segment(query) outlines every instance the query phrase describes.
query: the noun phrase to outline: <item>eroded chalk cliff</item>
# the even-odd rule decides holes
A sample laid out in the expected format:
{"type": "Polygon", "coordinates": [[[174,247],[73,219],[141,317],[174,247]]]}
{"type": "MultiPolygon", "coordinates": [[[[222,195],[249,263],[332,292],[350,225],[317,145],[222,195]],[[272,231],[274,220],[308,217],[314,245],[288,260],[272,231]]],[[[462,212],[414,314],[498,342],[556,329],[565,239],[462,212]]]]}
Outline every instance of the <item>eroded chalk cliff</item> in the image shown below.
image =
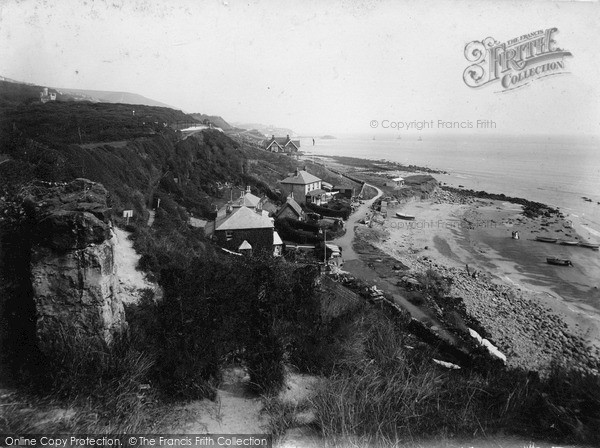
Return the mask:
{"type": "Polygon", "coordinates": [[[42,350],[51,348],[55,344],[60,344],[64,336],[76,336],[79,341],[87,340],[91,343],[110,344],[118,333],[124,332],[127,326],[123,305],[118,293],[118,281],[115,268],[114,247],[107,203],[107,192],[102,185],[85,179],[79,179],[67,184],[39,186],[31,190],[24,203],[26,211],[33,223],[33,239],[31,259],[31,280],[36,313],[36,333],[39,345],[42,350]]]}

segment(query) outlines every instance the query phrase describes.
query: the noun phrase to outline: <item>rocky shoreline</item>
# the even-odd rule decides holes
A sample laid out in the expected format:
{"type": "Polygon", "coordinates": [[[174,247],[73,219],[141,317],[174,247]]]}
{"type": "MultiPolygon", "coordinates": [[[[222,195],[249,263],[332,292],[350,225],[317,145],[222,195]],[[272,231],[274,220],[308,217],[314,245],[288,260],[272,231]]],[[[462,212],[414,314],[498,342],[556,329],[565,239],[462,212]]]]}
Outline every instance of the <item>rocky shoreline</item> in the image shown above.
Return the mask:
{"type": "MultiPolygon", "coordinates": [[[[403,267],[396,272],[400,293],[408,291],[401,278],[415,278],[431,269],[439,274],[451,285],[449,294],[442,300],[426,299],[421,308],[442,323],[446,329],[461,338],[465,338],[465,323],[469,322],[469,327],[477,329],[506,355],[508,366],[542,373],[550,369],[553,364],[562,364],[580,370],[597,374],[600,370],[600,349],[586,337],[584,326],[567,318],[563,313],[545,302],[547,293],[528,289],[509,283],[479,266],[473,267],[457,264],[454,253],[448,258],[432,251],[432,246],[420,246],[414,241],[421,235],[414,236],[400,235],[389,227],[395,223],[392,213],[388,210],[387,219],[373,220],[371,228],[364,226],[357,228],[357,239],[373,245],[385,255],[393,257],[403,267]]],[[[439,187],[429,198],[432,206],[449,205],[458,207],[453,218],[472,228],[478,218],[477,209],[483,205],[493,207],[499,200],[522,206],[521,219],[532,226],[541,225],[549,220],[553,223],[552,231],[562,228],[564,218],[559,210],[531,201],[499,195],[492,195],[482,192],[472,194],[468,191],[439,187]]],[[[390,272],[382,273],[382,267],[376,267],[377,274],[390,281],[390,272]]],[[[373,257],[371,253],[366,259],[362,253],[360,258],[366,262],[373,257]]]]}
{"type": "Polygon", "coordinates": [[[560,217],[564,217],[560,212],[558,208],[555,208],[548,205],[518,197],[513,197],[502,194],[489,193],[485,191],[477,191],[469,189],[463,189],[447,186],[442,186],[441,189],[445,191],[453,194],[455,202],[461,198],[467,201],[475,198],[480,199],[506,201],[523,206],[523,214],[528,217],[533,218],[540,216],[544,216],[549,217],[553,215],[559,215],[560,217]]]}
{"type": "Polygon", "coordinates": [[[535,300],[531,293],[512,286],[497,284],[489,275],[481,274],[474,278],[466,269],[450,268],[433,262],[428,258],[417,260],[411,269],[420,270],[433,269],[451,282],[451,300],[436,301],[439,318],[444,320],[450,327],[454,326],[453,321],[446,318],[457,312],[464,317],[477,322],[486,331],[484,335],[506,355],[510,366],[523,368],[536,371],[545,370],[554,362],[585,370],[600,371],[600,352],[597,348],[592,351],[582,336],[572,333],[563,319],[549,308],[542,305],[535,300]]]}

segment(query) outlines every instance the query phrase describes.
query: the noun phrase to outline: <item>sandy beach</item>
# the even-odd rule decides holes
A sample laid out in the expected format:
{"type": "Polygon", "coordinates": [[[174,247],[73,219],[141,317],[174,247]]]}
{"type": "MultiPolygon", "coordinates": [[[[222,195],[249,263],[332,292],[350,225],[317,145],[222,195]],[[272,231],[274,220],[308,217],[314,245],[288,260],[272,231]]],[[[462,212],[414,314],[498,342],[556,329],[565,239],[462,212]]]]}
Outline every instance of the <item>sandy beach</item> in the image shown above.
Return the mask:
{"type": "Polygon", "coordinates": [[[600,344],[600,323],[598,319],[596,278],[591,272],[596,266],[586,261],[598,259],[598,252],[579,247],[571,247],[534,241],[536,235],[556,235],[559,239],[584,241],[588,236],[577,232],[578,228],[559,218],[526,218],[520,205],[501,201],[459,197],[443,190],[439,190],[428,200],[413,200],[382,210],[387,218],[369,228],[357,229],[360,236],[410,268],[410,272],[423,272],[430,267],[452,280],[451,295],[463,299],[467,313],[477,319],[487,330],[491,339],[507,354],[509,365],[544,370],[553,360],[586,364],[586,359],[596,355],[600,344]],[[545,256],[563,256],[573,259],[574,268],[547,265],[545,256]],[[416,216],[414,221],[397,219],[395,212],[416,216]],[[512,230],[519,230],[520,240],[511,239],[512,230]]]}

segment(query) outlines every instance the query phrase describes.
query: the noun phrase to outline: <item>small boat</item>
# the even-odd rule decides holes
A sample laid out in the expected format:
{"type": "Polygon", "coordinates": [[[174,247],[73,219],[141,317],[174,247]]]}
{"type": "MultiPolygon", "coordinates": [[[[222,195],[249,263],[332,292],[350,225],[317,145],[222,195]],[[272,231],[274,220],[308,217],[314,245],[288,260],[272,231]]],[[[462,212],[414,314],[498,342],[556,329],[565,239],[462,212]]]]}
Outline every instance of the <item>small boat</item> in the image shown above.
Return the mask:
{"type": "Polygon", "coordinates": [[[569,241],[563,240],[562,242],[561,240],[559,244],[564,245],[571,246],[575,246],[579,245],[579,242],[577,241],[569,241]]]}
{"type": "Polygon", "coordinates": [[[559,240],[557,238],[553,238],[540,236],[538,236],[534,239],[537,241],[549,243],[555,243],[559,240]]]}
{"type": "Polygon", "coordinates": [[[396,212],[396,217],[400,219],[407,220],[414,220],[416,216],[404,214],[402,213],[396,212]]]}
{"type": "Polygon", "coordinates": [[[581,242],[580,241],[579,246],[589,248],[595,250],[599,250],[600,248],[600,244],[591,243],[587,242],[581,242]]]}
{"type": "Polygon", "coordinates": [[[563,259],[552,257],[546,259],[548,264],[556,265],[561,266],[572,266],[572,262],[568,259],[563,259]]]}

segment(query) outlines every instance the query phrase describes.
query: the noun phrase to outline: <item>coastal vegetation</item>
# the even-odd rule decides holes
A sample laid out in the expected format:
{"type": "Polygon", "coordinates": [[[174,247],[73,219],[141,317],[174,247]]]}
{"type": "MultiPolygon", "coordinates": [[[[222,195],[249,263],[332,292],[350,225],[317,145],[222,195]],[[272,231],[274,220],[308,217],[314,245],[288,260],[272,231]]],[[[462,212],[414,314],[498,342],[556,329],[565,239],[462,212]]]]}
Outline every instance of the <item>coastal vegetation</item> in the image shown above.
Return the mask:
{"type": "Polygon", "coordinates": [[[432,363],[427,349],[414,349],[414,341],[407,341],[406,333],[380,314],[376,319],[368,320],[357,337],[362,343],[362,355],[352,354],[338,360],[339,366],[313,399],[320,428],[326,438],[352,437],[392,444],[413,442],[422,438],[435,437],[447,438],[468,435],[482,438],[503,431],[546,440],[598,443],[598,435],[595,429],[600,421],[599,377],[570,370],[568,366],[555,365],[549,376],[542,378],[525,371],[491,368],[487,371],[449,370],[432,363]]]}
{"type": "Polygon", "coordinates": [[[347,220],[351,212],[351,207],[347,202],[341,201],[333,201],[327,204],[317,205],[312,203],[308,203],[307,206],[310,210],[324,216],[340,218],[347,220]]]}
{"type": "MultiPolygon", "coordinates": [[[[314,263],[292,263],[260,252],[246,258],[225,253],[188,224],[191,215],[210,218],[231,192],[222,185],[250,186],[276,202],[285,200],[276,190],[276,182],[296,167],[294,160],[239,143],[217,131],[207,130],[184,140],[166,125],[138,125],[127,105],[67,104],[7,108],[1,123],[7,137],[1,142],[0,187],[0,241],[4,250],[0,258],[1,295],[10,299],[2,304],[2,373],[21,389],[0,417],[0,427],[8,432],[38,429],[39,413],[30,412],[31,404],[78,410],[68,427],[42,429],[90,432],[143,432],[160,427],[166,405],[197,398],[214,399],[224,367],[234,364],[246,368],[254,392],[265,396],[273,426],[281,434],[290,423],[289,412],[278,407],[272,398],[284,385],[287,368],[320,376],[325,380],[308,404],[316,412],[314,426],[328,441],[347,436],[393,444],[420,438],[488,435],[502,431],[568,442],[600,443],[600,379],[594,374],[556,361],[545,375],[500,365],[483,350],[468,352],[461,369],[449,370],[433,362],[432,357],[448,359],[450,350],[434,338],[419,337],[426,329],[414,323],[406,311],[372,299],[373,287],[365,282],[338,284],[320,275],[314,263]],[[122,210],[135,210],[127,228],[141,257],[138,265],[162,287],[162,298],[147,289],[141,301],[126,308],[129,332],[109,345],[83,346],[77,334],[67,332],[55,334],[55,351],[40,353],[36,347],[30,274],[31,223],[28,219],[29,195],[41,180],[53,185],[80,177],[102,183],[107,189],[115,223],[125,227],[122,210]],[[156,211],[153,226],[148,226],[149,210],[156,211]],[[126,140],[122,146],[107,143],[126,140]]],[[[458,309],[459,298],[450,297],[450,281],[433,267],[415,276],[426,304],[458,309]]],[[[275,223],[282,237],[298,242],[320,243],[317,225],[282,218],[275,223]]],[[[407,178],[405,195],[430,195],[438,186],[430,175],[418,175],[407,178]]],[[[521,203],[531,215],[556,212],[540,204],[499,195],[459,191],[455,193],[521,203]]],[[[326,207],[310,207],[318,214],[348,218],[352,209],[341,201],[326,207]]],[[[145,112],[160,123],[190,118],[170,109],[148,108],[145,112]]],[[[378,253],[370,259],[375,269],[404,270],[399,261],[388,267],[378,253]]],[[[400,169],[377,161],[362,162],[364,168],[381,171],[400,169]]],[[[350,166],[359,167],[358,161],[343,158],[350,166]]]]}

